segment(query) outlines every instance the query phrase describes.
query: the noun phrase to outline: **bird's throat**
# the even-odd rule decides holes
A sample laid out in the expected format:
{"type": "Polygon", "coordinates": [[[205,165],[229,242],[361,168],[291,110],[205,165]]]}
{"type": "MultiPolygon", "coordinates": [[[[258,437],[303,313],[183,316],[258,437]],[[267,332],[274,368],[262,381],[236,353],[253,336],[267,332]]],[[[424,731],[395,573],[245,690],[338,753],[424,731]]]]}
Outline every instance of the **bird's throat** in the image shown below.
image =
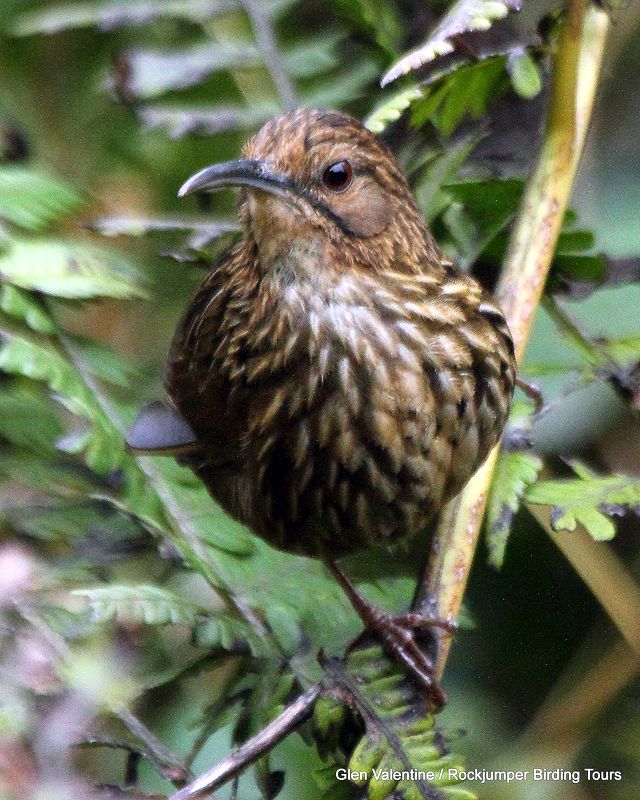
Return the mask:
{"type": "Polygon", "coordinates": [[[315,282],[320,271],[329,267],[326,237],[310,223],[303,210],[281,198],[256,191],[249,196],[249,231],[256,244],[261,273],[282,281],[287,285],[297,282],[315,282]]]}

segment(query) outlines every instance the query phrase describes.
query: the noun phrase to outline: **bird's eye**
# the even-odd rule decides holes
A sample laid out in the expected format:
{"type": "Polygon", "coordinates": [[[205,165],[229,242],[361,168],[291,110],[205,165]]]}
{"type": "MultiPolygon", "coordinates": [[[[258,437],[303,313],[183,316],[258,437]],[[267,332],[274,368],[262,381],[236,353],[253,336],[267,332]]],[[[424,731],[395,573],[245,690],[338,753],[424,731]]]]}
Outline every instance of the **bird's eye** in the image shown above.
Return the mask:
{"type": "Polygon", "coordinates": [[[353,175],[353,171],[350,163],[346,160],[341,160],[331,165],[325,169],[322,177],[322,181],[325,187],[334,192],[341,192],[347,189],[351,184],[353,175]]]}

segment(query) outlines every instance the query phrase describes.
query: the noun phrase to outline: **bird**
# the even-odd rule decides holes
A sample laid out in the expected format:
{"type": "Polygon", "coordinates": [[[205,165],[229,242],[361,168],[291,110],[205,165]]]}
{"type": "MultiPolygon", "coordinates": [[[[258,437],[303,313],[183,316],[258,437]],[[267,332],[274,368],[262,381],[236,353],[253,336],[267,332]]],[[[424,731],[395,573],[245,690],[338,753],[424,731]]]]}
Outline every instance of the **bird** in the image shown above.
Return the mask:
{"type": "Polygon", "coordinates": [[[389,147],[355,118],[340,112],[300,108],[270,121],[243,146],[242,159],[206,167],[183,183],[180,197],[239,186],[237,213],[245,235],[206,273],[175,334],[165,372],[166,401],[144,410],[128,436],[130,450],[173,455],[191,467],[224,510],[279,550],[323,559],[344,589],[367,628],[374,631],[438,706],[445,700],[433,676],[433,665],[418,641],[427,628],[453,626],[450,620],[426,619],[415,613],[392,617],[359,594],[337,561],[372,545],[393,549],[420,533],[446,502],[460,492],[500,438],[508,416],[516,378],[513,341],[501,307],[473,277],[457,269],[430,234],[403,171],[389,147]]]}

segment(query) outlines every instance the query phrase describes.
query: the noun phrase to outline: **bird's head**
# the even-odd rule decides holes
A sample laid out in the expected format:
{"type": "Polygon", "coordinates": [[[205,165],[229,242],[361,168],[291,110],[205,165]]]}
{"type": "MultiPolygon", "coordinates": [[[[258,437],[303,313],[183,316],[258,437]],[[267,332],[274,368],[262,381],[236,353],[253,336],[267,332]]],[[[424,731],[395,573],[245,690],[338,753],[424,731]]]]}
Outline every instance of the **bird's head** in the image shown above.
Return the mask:
{"type": "Polygon", "coordinates": [[[413,264],[433,257],[433,242],[427,232],[404,175],[391,151],[357,120],[342,113],[299,109],[268,122],[244,147],[242,159],[207,167],[190,178],[180,189],[180,196],[197,192],[209,192],[229,186],[241,186],[239,209],[241,219],[257,246],[262,268],[267,269],[285,253],[304,247],[307,253],[321,253],[346,267],[357,265],[402,268],[404,260],[413,264]]]}

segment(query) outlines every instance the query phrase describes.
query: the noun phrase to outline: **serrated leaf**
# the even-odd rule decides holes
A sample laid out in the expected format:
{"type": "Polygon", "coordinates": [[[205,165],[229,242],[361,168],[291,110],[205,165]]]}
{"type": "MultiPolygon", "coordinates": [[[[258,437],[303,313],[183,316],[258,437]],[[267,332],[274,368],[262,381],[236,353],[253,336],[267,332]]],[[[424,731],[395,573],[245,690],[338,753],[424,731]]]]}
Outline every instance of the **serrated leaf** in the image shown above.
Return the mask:
{"type": "Polygon", "coordinates": [[[19,166],[5,166],[0,168],[0,218],[25,229],[32,231],[40,230],[63,218],[83,204],[82,199],[70,186],[61,180],[36,170],[19,166]]]}
{"type": "Polygon", "coordinates": [[[572,466],[578,477],[574,479],[540,481],[528,489],[525,496],[526,501],[534,504],[551,506],[551,523],[554,530],[574,531],[578,524],[582,525],[595,540],[609,540],[615,536],[615,526],[611,520],[611,516],[621,516],[627,509],[640,514],[640,479],[621,475],[601,476],[589,470],[578,462],[573,462],[572,466]]]}
{"type": "Polygon", "coordinates": [[[390,123],[399,119],[404,111],[416,100],[423,97],[423,91],[418,86],[413,86],[393,95],[371,112],[365,121],[365,125],[374,133],[381,133],[390,123]]]}
{"type": "Polygon", "coordinates": [[[494,21],[506,17],[509,12],[520,10],[522,0],[459,0],[450,9],[435,27],[428,38],[420,47],[406,55],[395,64],[382,78],[381,85],[385,86],[399,77],[428,63],[436,58],[453,52],[455,48],[452,38],[468,32],[488,30],[494,21]]]}
{"type": "Polygon", "coordinates": [[[79,469],[78,464],[63,460],[43,459],[41,453],[15,451],[4,454],[0,462],[0,473],[10,480],[9,487],[19,484],[31,491],[41,492],[56,497],[75,497],[88,495],[95,487],[86,471],[79,469]]]}
{"type": "Polygon", "coordinates": [[[302,558],[276,551],[222,511],[190,472],[168,459],[140,459],[151,485],[162,499],[181,533],[173,541],[187,564],[205,577],[214,587],[226,589],[249,606],[260,610],[269,616],[269,609],[275,608],[269,621],[276,627],[281,641],[296,650],[299,642],[298,627],[312,640],[314,646],[333,652],[355,635],[359,627],[358,619],[349,608],[340,589],[317,560],[302,558]],[[305,592],[300,592],[300,585],[305,585],[305,592]]]}
{"type": "Polygon", "coordinates": [[[351,649],[344,663],[331,660],[327,665],[327,686],[337,689],[336,698],[331,694],[319,699],[314,710],[314,731],[321,751],[330,752],[334,747],[339,751],[340,729],[346,722],[338,707],[345,695],[349,697],[349,708],[356,708],[366,731],[347,758],[352,782],[363,791],[358,795],[373,800],[387,800],[391,797],[400,797],[406,800],[427,800],[431,798],[475,800],[475,795],[462,788],[449,770],[462,769],[457,756],[451,752],[446,736],[436,724],[434,716],[428,711],[426,698],[393,660],[389,659],[379,646],[363,644],[351,649]]]}
{"type": "Polygon", "coordinates": [[[15,241],[9,249],[0,255],[0,277],[21,288],[38,291],[55,297],[82,299],[103,296],[118,298],[144,297],[140,275],[126,259],[113,251],[84,243],[49,240],[33,240],[29,241],[15,241]]]}
{"type": "Polygon", "coordinates": [[[192,627],[201,620],[203,610],[195,604],[166,589],[146,584],[134,585],[136,586],[116,585],[75,590],[72,595],[86,598],[90,606],[93,620],[100,623],[115,620],[150,625],[183,624],[192,627]]]}
{"type": "Polygon", "coordinates": [[[268,645],[245,621],[223,613],[218,613],[214,615],[208,614],[207,618],[198,624],[195,633],[195,641],[199,646],[207,648],[219,647],[231,652],[237,650],[239,644],[246,645],[253,656],[257,657],[264,656],[268,651],[268,645]]]}
{"type": "Polygon", "coordinates": [[[32,502],[28,504],[10,503],[3,509],[7,514],[9,520],[16,529],[40,539],[57,542],[70,542],[75,546],[82,541],[82,555],[91,563],[99,563],[102,567],[107,560],[122,558],[122,544],[133,540],[140,535],[142,530],[139,525],[129,517],[115,511],[104,504],[83,498],[76,500],[52,501],[40,506],[34,506],[32,502]],[[88,542],[93,539],[93,545],[88,542]]]}
{"type": "Polygon", "coordinates": [[[351,24],[373,40],[384,52],[393,57],[397,54],[397,47],[403,35],[403,29],[398,12],[392,5],[384,0],[333,0],[339,14],[349,20],[351,24]]]}
{"type": "Polygon", "coordinates": [[[519,508],[526,488],[534,484],[543,465],[542,459],[534,453],[501,449],[496,464],[488,500],[486,514],[486,533],[490,564],[498,569],[502,566],[507,542],[511,529],[513,518],[519,508]]]}
{"type": "Polygon", "coordinates": [[[160,18],[181,18],[196,22],[204,22],[215,16],[237,8],[238,4],[233,0],[131,0],[127,2],[117,0],[113,2],[61,4],[53,7],[22,14],[12,27],[12,33],[21,37],[36,34],[54,34],[68,29],[94,26],[102,30],[110,30],[123,26],[138,26],[147,25],[160,18]]]}

